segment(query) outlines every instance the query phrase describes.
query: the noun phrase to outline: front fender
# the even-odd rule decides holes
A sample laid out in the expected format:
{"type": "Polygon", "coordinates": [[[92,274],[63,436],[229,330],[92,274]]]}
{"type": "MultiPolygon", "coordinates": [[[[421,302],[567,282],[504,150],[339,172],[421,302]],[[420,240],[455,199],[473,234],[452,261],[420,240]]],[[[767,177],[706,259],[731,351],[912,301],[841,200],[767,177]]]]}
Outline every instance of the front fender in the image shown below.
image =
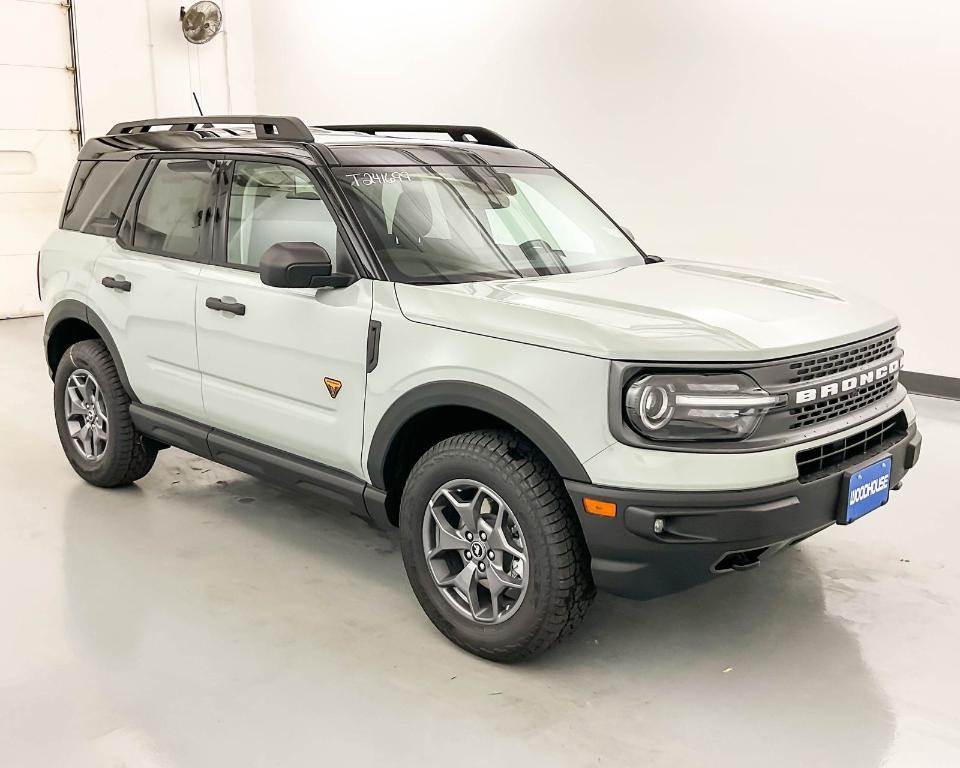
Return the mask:
{"type": "Polygon", "coordinates": [[[574,452],[551,426],[526,406],[509,396],[489,387],[474,383],[458,381],[437,381],[415,387],[396,400],[385,412],[375,431],[368,454],[367,467],[373,486],[385,488],[384,468],[391,443],[406,422],[418,414],[435,407],[450,406],[466,407],[487,413],[513,426],[535,444],[550,461],[563,478],[580,482],[589,482],[589,476],[574,452]]]}

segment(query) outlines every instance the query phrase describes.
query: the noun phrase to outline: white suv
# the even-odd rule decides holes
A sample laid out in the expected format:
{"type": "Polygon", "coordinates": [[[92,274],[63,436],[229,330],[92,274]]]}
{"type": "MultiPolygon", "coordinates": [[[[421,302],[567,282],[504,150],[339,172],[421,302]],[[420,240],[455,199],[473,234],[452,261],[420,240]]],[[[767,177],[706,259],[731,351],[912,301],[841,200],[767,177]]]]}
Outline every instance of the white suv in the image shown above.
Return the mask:
{"type": "Polygon", "coordinates": [[[308,127],[294,117],[167,118],[119,125],[82,148],[60,222],[40,253],[38,280],[46,315],[45,351],[55,388],[56,421],[66,457],[82,479],[106,488],[135,482],[149,471],[159,450],[171,445],[353,510],[384,528],[397,527],[410,584],[431,621],[451,640],[483,657],[507,662],[537,654],[578,626],[597,587],[640,598],[688,587],[727,571],[745,569],[831,524],[848,524],[884,503],[920,455],[914,408],[898,379],[897,319],[890,311],[833,285],[645,255],[632,237],[557,169],[488,129],[470,126],[379,125],[308,127]]]}

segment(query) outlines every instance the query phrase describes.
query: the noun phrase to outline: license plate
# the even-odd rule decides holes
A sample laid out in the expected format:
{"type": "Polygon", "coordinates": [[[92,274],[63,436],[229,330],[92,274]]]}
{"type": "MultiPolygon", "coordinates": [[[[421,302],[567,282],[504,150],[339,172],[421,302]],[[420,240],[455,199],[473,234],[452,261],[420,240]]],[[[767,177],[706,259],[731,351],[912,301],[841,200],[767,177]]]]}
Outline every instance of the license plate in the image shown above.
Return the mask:
{"type": "Polygon", "coordinates": [[[848,471],[845,476],[844,488],[845,493],[841,500],[838,520],[838,524],[849,524],[885,504],[889,497],[892,466],[892,459],[888,456],[869,465],[848,471]]]}

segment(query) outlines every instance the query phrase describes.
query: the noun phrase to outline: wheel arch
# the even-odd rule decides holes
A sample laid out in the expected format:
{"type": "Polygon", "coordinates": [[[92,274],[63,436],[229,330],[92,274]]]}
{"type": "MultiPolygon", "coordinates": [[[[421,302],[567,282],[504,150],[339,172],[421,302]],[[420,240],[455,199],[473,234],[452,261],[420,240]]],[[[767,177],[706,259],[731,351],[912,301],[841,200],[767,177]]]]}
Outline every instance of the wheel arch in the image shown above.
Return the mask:
{"type": "Polygon", "coordinates": [[[54,377],[59,360],[71,345],[81,340],[98,339],[104,342],[115,364],[121,383],[133,401],[138,401],[131,386],[116,344],[102,319],[90,308],[82,302],[74,299],[64,299],[54,305],[47,316],[44,332],[44,349],[50,377],[54,377]]]}
{"type": "MultiPolygon", "coordinates": [[[[426,433],[418,435],[419,441],[412,453],[452,435],[480,427],[499,426],[518,432],[540,450],[564,479],[589,482],[589,477],[581,462],[560,435],[534,411],[510,396],[484,385],[459,381],[438,381],[416,387],[398,398],[386,411],[374,432],[367,458],[367,468],[373,485],[394,497],[398,481],[402,482],[416,460],[402,457],[412,434],[416,435],[419,426],[426,426],[426,433]],[[451,427],[451,420],[462,418],[461,426],[451,427]]],[[[388,510],[399,505],[395,497],[387,502],[388,510]]]]}

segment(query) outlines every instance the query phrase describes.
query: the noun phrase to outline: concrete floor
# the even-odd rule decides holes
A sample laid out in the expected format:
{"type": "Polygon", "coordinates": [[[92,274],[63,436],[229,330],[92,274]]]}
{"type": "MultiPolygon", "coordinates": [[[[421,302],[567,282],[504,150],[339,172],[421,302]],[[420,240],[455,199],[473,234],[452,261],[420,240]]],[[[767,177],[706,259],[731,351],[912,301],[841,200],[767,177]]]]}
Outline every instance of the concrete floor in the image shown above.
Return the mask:
{"type": "Polygon", "coordinates": [[[917,398],[925,440],[923,460],[888,507],[846,529],[833,528],[752,572],[730,576],[689,592],[642,604],[601,595],[579,632],[553,652],[526,666],[503,667],[480,661],[453,647],[429,625],[408,587],[396,544],[350,515],[325,513],[308,500],[175,450],[164,451],[151,475],[129,490],[104,491],[83,484],[64,460],[53,426],[51,391],[40,353],[40,320],[0,321],[0,395],[4,416],[0,462],[0,766],[221,766],[417,765],[498,765],[727,766],[947,766],[960,764],[960,617],[959,502],[949,488],[956,478],[960,433],[960,403],[917,398]]]}

